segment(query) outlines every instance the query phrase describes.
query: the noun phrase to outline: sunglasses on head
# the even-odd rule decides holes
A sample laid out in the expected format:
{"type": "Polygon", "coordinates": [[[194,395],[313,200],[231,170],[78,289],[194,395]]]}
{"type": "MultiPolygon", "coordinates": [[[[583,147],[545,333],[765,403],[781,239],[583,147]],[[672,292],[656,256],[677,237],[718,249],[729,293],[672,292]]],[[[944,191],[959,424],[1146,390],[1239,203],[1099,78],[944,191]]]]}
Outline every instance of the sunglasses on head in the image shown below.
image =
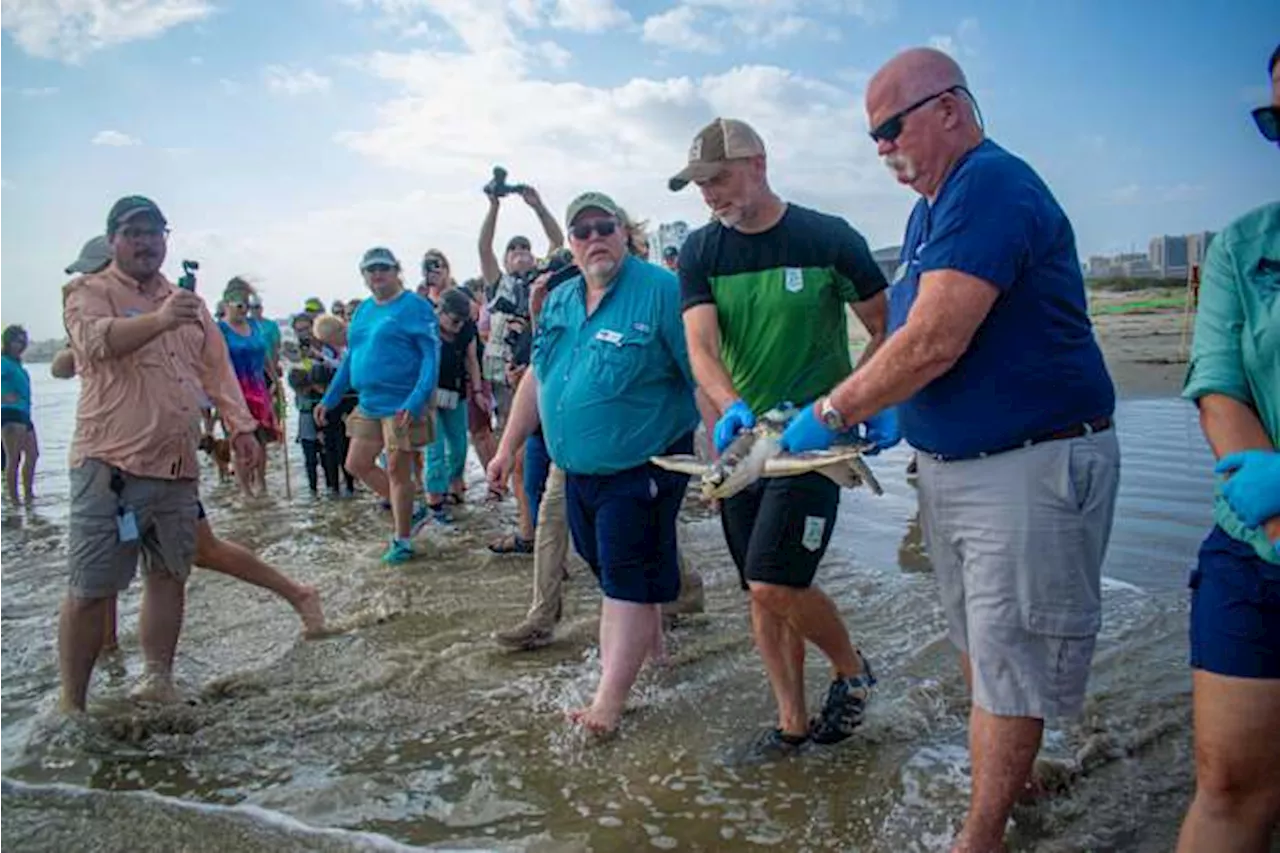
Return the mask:
{"type": "Polygon", "coordinates": [[[1272,106],[1265,106],[1253,110],[1251,114],[1260,133],[1268,140],[1274,142],[1280,141],[1280,107],[1272,106]]]}
{"type": "Polygon", "coordinates": [[[930,95],[915,102],[891,116],[870,131],[870,136],[874,142],[884,141],[889,142],[894,141],[903,131],[904,120],[911,113],[919,109],[932,101],[945,95],[959,91],[964,92],[972,101],[972,96],[965,86],[953,86],[930,95]]]}
{"type": "Polygon", "coordinates": [[[570,227],[570,233],[576,239],[582,241],[589,239],[594,231],[602,237],[606,237],[614,234],[619,224],[615,219],[607,218],[590,220],[575,224],[570,227]]]}

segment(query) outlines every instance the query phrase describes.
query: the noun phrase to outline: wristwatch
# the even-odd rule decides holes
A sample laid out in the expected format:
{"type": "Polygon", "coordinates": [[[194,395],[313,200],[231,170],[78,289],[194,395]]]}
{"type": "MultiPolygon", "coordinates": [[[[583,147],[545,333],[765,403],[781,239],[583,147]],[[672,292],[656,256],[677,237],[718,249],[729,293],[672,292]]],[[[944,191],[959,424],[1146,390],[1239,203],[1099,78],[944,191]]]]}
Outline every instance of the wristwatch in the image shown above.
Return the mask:
{"type": "Polygon", "coordinates": [[[834,432],[842,432],[846,429],[846,425],[840,412],[833,406],[829,397],[824,397],[819,404],[819,418],[827,428],[834,432]]]}

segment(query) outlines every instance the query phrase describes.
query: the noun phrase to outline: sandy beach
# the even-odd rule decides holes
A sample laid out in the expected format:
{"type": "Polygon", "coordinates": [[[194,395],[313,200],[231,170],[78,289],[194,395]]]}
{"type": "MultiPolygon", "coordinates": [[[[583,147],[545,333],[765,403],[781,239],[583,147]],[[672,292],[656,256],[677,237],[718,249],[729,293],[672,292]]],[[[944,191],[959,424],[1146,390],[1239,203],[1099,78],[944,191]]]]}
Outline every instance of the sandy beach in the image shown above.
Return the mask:
{"type": "MultiPolygon", "coordinates": [[[[1184,318],[1182,304],[1183,292],[1165,289],[1125,292],[1089,291],[1091,318],[1119,397],[1128,398],[1172,397],[1180,393],[1187,365],[1183,344],[1189,347],[1191,327],[1187,328],[1185,342],[1183,335],[1184,318]]],[[[856,351],[868,336],[854,317],[850,322],[850,338],[856,351]]],[[[1193,314],[1185,322],[1194,323],[1193,314]]]]}

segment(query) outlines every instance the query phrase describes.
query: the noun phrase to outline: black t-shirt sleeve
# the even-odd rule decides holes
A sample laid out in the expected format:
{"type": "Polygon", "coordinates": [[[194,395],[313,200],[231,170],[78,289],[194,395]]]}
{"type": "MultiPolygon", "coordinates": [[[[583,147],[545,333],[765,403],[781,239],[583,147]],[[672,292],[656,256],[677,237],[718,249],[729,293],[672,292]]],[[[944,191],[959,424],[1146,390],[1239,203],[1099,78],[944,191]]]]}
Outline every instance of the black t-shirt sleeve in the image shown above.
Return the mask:
{"type": "Polygon", "coordinates": [[[841,296],[847,301],[862,301],[870,298],[889,287],[884,275],[875,260],[864,237],[846,222],[838,219],[832,236],[838,243],[834,267],[839,278],[841,296]]]}
{"type": "Polygon", "coordinates": [[[700,233],[690,234],[681,248],[678,262],[682,311],[704,304],[714,304],[714,297],[707,271],[707,265],[703,257],[704,235],[700,233]]]}

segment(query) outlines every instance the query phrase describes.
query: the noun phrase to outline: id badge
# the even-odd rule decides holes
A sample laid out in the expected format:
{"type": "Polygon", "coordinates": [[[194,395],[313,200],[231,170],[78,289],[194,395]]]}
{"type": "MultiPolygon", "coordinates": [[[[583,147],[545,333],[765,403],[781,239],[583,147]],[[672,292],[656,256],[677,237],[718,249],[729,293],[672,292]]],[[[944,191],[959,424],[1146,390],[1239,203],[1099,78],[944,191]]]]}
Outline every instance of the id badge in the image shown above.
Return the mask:
{"type": "Polygon", "coordinates": [[[136,515],[132,510],[127,510],[117,514],[118,539],[122,543],[132,542],[138,540],[138,531],[136,515]]]}
{"type": "Polygon", "coordinates": [[[436,408],[451,410],[457,407],[459,400],[459,396],[458,392],[451,390],[438,388],[435,393],[436,408]]]}

